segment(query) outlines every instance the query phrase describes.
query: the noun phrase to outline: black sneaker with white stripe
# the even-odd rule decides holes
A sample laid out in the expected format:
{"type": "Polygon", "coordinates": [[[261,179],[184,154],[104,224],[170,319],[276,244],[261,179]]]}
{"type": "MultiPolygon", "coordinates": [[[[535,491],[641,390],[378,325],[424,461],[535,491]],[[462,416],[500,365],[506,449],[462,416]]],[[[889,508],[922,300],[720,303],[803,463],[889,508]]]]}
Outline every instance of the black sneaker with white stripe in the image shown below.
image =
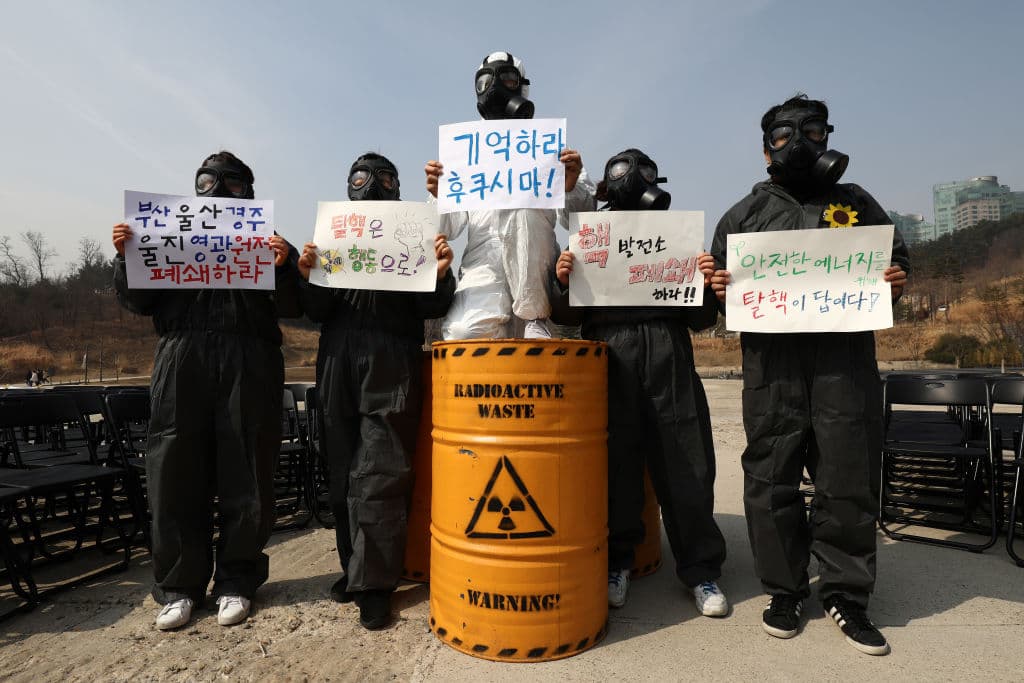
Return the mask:
{"type": "Polygon", "coordinates": [[[795,595],[787,594],[772,595],[769,604],[764,611],[762,617],[763,627],[766,632],[775,637],[785,639],[791,638],[798,633],[802,604],[801,598],[795,595]]]}
{"type": "Polygon", "coordinates": [[[841,596],[831,596],[823,601],[823,605],[827,614],[830,615],[845,635],[847,641],[856,649],[866,654],[879,656],[889,654],[890,648],[885,638],[867,617],[864,608],[841,596]]]}

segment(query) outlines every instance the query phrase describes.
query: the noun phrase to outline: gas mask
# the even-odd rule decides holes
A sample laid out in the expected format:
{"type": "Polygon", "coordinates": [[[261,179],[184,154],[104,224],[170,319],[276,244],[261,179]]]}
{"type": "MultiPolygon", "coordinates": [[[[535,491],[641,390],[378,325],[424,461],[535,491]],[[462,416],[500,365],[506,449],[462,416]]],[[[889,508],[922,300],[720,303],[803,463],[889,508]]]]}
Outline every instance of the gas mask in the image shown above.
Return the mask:
{"type": "Polygon", "coordinates": [[[506,52],[496,52],[487,56],[475,73],[475,84],[478,111],[484,119],[525,119],[534,118],[534,104],[527,99],[530,81],[525,77],[525,68],[521,61],[506,52]]]}
{"type": "Polygon", "coordinates": [[[835,184],[844,173],[849,162],[849,157],[841,152],[827,149],[828,136],[834,129],[820,113],[807,109],[781,111],[764,134],[764,148],[768,150],[770,161],[767,171],[784,185],[797,189],[825,189],[835,184]]]}
{"type": "Polygon", "coordinates": [[[672,196],[659,188],[656,184],[666,182],[666,178],[658,176],[657,166],[647,155],[638,150],[632,149],[623,152],[611,158],[606,164],[604,178],[607,207],[612,210],[668,210],[672,196]]]}
{"type": "Polygon", "coordinates": [[[400,199],[399,181],[396,167],[388,159],[381,157],[361,157],[353,163],[349,173],[347,190],[349,199],[354,201],[367,200],[373,200],[396,201],[400,199]]]}
{"type": "Polygon", "coordinates": [[[253,184],[253,177],[247,169],[231,161],[210,160],[197,170],[195,182],[196,196],[248,199],[254,199],[253,184]]]}

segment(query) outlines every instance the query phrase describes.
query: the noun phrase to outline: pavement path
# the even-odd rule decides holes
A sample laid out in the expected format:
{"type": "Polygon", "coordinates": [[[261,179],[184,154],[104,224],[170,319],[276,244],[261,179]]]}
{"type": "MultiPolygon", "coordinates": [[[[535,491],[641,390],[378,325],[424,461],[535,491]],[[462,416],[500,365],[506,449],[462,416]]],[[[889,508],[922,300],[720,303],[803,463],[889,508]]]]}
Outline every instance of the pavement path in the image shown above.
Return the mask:
{"type": "MultiPolygon", "coordinates": [[[[744,443],[740,410],[740,382],[707,379],[718,456],[717,516],[728,543],[729,555],[721,582],[734,607],[727,619],[699,617],[683,586],[673,577],[670,558],[656,575],[634,581],[626,607],[611,612],[608,636],[597,647],[561,661],[533,664],[496,663],[470,657],[441,644],[428,630],[427,586],[404,585],[395,598],[398,621],[386,631],[370,633],[358,626],[356,607],[333,603],[324,597],[338,570],[332,531],[316,528],[276,535],[271,542],[271,578],[259,593],[254,614],[246,624],[230,628],[217,626],[212,600],[188,628],[161,634],[151,626],[157,607],[147,595],[151,568],[142,554],[127,572],[62,594],[28,614],[0,623],[0,679],[15,681],[144,680],[558,681],[791,680],[1024,680],[1024,571],[1011,562],[1000,544],[983,555],[879,539],[879,584],[869,613],[891,642],[893,654],[878,659],[855,652],[813,598],[806,605],[807,624],[796,638],[781,642],[761,630],[760,615],[766,601],[755,578],[742,510],[740,456],[744,443]]],[[[663,555],[671,557],[663,538],[663,555]]]]}

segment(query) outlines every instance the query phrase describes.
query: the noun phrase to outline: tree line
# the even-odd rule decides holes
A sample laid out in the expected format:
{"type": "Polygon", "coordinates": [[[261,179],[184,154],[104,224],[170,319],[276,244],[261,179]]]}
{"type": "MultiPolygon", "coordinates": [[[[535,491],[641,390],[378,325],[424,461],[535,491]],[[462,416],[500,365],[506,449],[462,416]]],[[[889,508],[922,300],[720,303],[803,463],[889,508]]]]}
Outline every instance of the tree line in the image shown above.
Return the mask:
{"type": "Polygon", "coordinates": [[[930,360],[953,363],[963,366],[998,366],[1003,363],[1015,366],[1023,365],[1022,350],[1024,344],[1024,213],[1016,213],[1002,220],[981,222],[976,225],[911,247],[912,274],[910,287],[899,307],[899,318],[910,321],[929,318],[949,321],[950,310],[971,296],[980,304],[980,313],[970,321],[969,329],[944,335],[924,356],[930,360]]]}

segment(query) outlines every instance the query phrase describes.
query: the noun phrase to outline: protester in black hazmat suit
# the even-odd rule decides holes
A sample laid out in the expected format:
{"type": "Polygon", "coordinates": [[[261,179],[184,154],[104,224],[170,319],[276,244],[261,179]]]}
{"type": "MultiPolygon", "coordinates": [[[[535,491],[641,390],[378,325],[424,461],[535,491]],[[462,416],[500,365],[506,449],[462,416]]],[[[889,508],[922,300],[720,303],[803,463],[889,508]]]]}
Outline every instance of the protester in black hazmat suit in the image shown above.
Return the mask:
{"type": "MultiPolygon", "coordinates": [[[[202,603],[212,573],[220,625],[235,624],[247,618],[255,591],[268,578],[268,557],[262,552],[274,523],[275,505],[273,477],[281,440],[281,412],[284,372],[278,316],[299,317],[297,254],[280,235],[270,239],[275,255],[275,291],[232,289],[128,289],[124,257],[125,243],[132,233],[128,224],[114,225],[113,242],[117,252],[114,283],[120,304],[136,314],[151,316],[159,338],[151,380],[151,415],[146,465],[149,500],[152,513],[152,553],[155,581],[153,597],[164,606],[155,621],[159,629],[176,628],[188,623],[194,606],[202,603]],[[214,496],[220,520],[215,562],[212,544],[214,496]]],[[[224,151],[208,156],[195,176],[195,192],[202,197],[253,198],[253,175],[249,167],[231,153],[224,151]]]]}
{"type": "MultiPolygon", "coordinates": [[[[323,288],[303,283],[302,302],[309,319],[322,324],[317,363],[317,379],[323,415],[322,441],[328,458],[330,502],[336,521],[337,549],[344,574],[331,588],[331,597],[340,602],[355,600],[360,609],[360,623],[369,630],[385,627],[390,619],[390,596],[399,581],[403,563],[412,481],[411,464],[417,437],[421,408],[424,319],[443,317],[452,301],[456,282],[449,268],[453,254],[443,234],[435,237],[435,252],[438,262],[435,292],[372,291],[323,288]]],[[[353,162],[348,179],[349,200],[400,200],[397,168],[383,156],[368,152],[353,162]]],[[[319,267],[316,244],[307,243],[298,266],[307,280],[311,269],[319,267]]]]}
{"type": "MultiPolygon", "coordinates": [[[[878,656],[890,651],[885,639],[864,614],[875,581],[879,470],[882,442],[882,399],[872,331],[851,333],[775,334],[745,332],[741,336],[744,381],[743,412],[748,444],[743,454],[745,511],[756,570],[771,601],[762,618],[765,630],[776,637],[789,638],[798,632],[802,598],[808,597],[808,565],[811,552],[819,559],[819,596],[854,648],[878,656]],[[815,492],[809,521],[799,486],[805,467],[815,482],[815,492]]],[[[721,301],[730,278],[726,270],[726,235],[733,233],[888,224],[892,222],[872,196],[856,184],[836,184],[849,159],[826,146],[831,132],[826,104],[799,95],[767,111],[761,121],[765,156],[771,180],[756,184],[751,193],[726,212],[717,226],[712,249],[716,269],[711,283],[721,301]]],[[[883,273],[895,299],[901,294],[909,268],[908,251],[898,230],[894,232],[891,266],[883,273]]]]}
{"type": "MultiPolygon", "coordinates": [[[[564,250],[556,263],[552,319],[559,324],[582,324],[582,338],[607,342],[609,347],[608,438],[609,476],[609,605],[620,608],[625,603],[635,546],[643,540],[644,465],[649,469],[676,564],[676,574],[691,590],[699,612],[707,616],[724,616],[728,611],[728,601],[716,582],[726,555],[725,541],[713,517],[715,462],[708,404],[702,383],[695,370],[689,330],[710,328],[717,319],[717,302],[707,286],[701,307],[594,307],[569,309],[568,284],[573,265],[572,253],[564,250]]],[[[669,207],[671,196],[656,186],[663,181],[654,162],[638,149],[627,149],[606,162],[604,180],[599,184],[597,198],[607,201],[607,210],[663,210],[669,207]]]]}

